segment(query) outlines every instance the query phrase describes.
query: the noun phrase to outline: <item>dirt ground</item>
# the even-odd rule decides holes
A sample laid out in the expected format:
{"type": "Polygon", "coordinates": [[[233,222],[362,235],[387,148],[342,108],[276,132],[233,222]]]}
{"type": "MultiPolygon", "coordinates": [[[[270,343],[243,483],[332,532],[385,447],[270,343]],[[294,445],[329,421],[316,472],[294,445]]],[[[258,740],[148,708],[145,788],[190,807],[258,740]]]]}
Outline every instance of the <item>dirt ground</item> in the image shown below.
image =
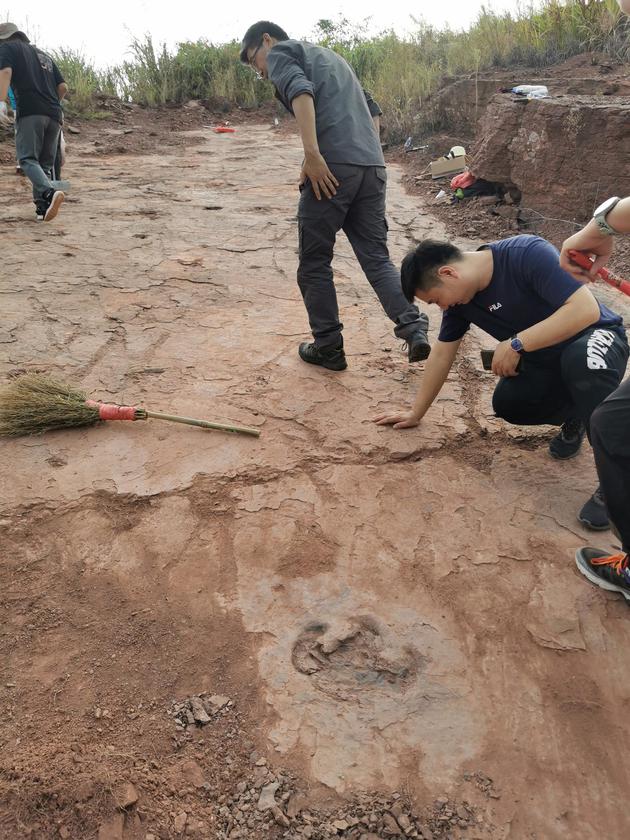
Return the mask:
{"type": "MultiPolygon", "coordinates": [[[[615,545],[610,532],[593,538],[580,527],[575,514],[597,484],[590,448],[565,465],[550,461],[546,445],[552,431],[511,428],[491,416],[492,375],[481,370],[479,351],[490,339],[473,331],[441,397],[418,429],[395,432],[370,422],[381,409],[409,403],[422,377],[422,365],[410,366],[342,235],[335,267],[350,369],[338,375],[302,364],[295,350],[309,330],[296,283],[296,181],[301,155],[294,134],[236,119],[234,135],[214,135],[207,113],[191,127],[174,119],[157,128],[130,111],[122,127],[106,122],[69,137],[70,196],[56,222],[36,225],[25,185],[4,163],[1,202],[3,270],[0,376],[41,369],[103,398],[261,428],[259,440],[152,422],[111,425],[0,443],[4,475],[1,491],[0,834],[4,840],[169,840],[173,838],[423,838],[427,840],[590,840],[627,837],[629,822],[623,806],[630,770],[630,739],[625,722],[630,697],[628,608],[622,599],[591,586],[576,573],[572,553],[582,544],[615,545]]],[[[397,262],[414,240],[447,232],[424,197],[404,191],[400,167],[391,165],[388,203],[392,254],[397,262]]],[[[630,308],[605,287],[599,295],[630,317],[630,308]]],[[[458,242],[473,247],[488,236],[481,233],[458,242]]],[[[431,310],[432,338],[440,315],[431,310]]]]}

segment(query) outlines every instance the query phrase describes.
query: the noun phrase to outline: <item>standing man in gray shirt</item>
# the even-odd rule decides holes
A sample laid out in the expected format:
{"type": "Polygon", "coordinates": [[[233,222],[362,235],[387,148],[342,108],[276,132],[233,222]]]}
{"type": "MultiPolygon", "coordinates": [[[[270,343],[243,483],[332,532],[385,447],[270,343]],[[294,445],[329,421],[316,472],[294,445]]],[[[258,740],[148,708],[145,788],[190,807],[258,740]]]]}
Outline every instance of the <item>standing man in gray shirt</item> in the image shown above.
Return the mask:
{"type": "Polygon", "coordinates": [[[385,312],[395,324],[395,335],[407,342],[409,362],[425,360],[431,351],[427,338],[428,318],[406,299],[402,291],[399,273],[390,260],[387,245],[387,224],[385,215],[386,169],[381,147],[364,92],[356,76],[345,60],[332,50],[292,39],[278,26],[268,21],[260,21],[249,28],[242,41],[240,59],[254,69],[260,78],[270,79],[276,90],[276,96],[297,120],[305,155],[300,178],[300,196],[298,212],[299,240],[298,282],[308,314],[314,341],[300,344],[299,355],[304,361],[337,371],[347,368],[332,268],[333,250],[337,232],[343,229],[366,276],[376,293],[385,312]]]}

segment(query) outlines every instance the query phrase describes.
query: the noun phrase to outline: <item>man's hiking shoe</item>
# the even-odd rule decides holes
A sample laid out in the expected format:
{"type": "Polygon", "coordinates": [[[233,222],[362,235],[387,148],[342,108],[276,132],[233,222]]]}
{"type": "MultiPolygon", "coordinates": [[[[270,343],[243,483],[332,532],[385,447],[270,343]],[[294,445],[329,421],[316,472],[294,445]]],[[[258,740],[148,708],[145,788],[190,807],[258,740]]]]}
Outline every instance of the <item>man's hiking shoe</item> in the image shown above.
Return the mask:
{"type": "Polygon", "coordinates": [[[426,331],[419,330],[407,339],[406,342],[408,353],[408,359],[410,363],[417,362],[425,360],[429,357],[431,350],[426,331]]]}
{"type": "Polygon", "coordinates": [[[593,583],[605,590],[620,592],[626,600],[630,600],[630,559],[627,553],[621,553],[610,555],[599,549],[585,547],[576,551],[576,564],[580,572],[593,583]]]}
{"type": "Polygon", "coordinates": [[[610,526],[606,504],[599,486],[582,508],[578,516],[579,521],[591,530],[608,530],[610,526]]]}
{"type": "Polygon", "coordinates": [[[314,343],[303,342],[299,346],[299,355],[307,363],[321,366],[330,370],[341,371],[347,368],[345,353],[342,346],[335,348],[317,348],[314,343]]]}
{"type": "Polygon", "coordinates": [[[579,452],[585,433],[585,426],[581,420],[573,418],[569,418],[563,424],[558,434],[549,442],[549,451],[552,457],[559,460],[565,460],[575,457],[579,452]]]}
{"type": "Polygon", "coordinates": [[[65,193],[59,190],[54,191],[50,189],[44,197],[47,204],[47,208],[44,215],[44,221],[51,221],[56,217],[65,198],[65,193]]]}

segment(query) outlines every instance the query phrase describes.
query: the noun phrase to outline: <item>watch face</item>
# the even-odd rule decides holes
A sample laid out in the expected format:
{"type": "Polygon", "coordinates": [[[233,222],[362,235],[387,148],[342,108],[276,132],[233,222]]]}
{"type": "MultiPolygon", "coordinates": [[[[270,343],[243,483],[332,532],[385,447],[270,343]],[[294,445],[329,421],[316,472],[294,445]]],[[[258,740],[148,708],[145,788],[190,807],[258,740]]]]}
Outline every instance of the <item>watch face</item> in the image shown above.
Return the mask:
{"type": "Polygon", "coordinates": [[[619,197],[613,196],[601,204],[595,211],[593,215],[594,217],[599,216],[603,216],[613,208],[618,202],[620,200],[619,197]]]}

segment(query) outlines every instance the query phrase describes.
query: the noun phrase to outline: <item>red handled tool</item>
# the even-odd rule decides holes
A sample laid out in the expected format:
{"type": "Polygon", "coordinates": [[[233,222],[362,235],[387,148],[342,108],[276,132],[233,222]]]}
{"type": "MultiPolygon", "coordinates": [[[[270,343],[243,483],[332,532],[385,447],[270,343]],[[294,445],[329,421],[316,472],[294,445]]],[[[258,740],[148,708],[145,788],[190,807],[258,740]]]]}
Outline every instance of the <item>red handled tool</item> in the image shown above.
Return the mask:
{"type": "MultiPolygon", "coordinates": [[[[625,295],[630,296],[630,282],[619,277],[604,267],[602,267],[596,272],[605,282],[621,291],[625,295]]],[[[588,270],[592,268],[593,262],[588,255],[580,251],[570,249],[568,253],[571,260],[576,264],[582,268],[588,270]]]]}

